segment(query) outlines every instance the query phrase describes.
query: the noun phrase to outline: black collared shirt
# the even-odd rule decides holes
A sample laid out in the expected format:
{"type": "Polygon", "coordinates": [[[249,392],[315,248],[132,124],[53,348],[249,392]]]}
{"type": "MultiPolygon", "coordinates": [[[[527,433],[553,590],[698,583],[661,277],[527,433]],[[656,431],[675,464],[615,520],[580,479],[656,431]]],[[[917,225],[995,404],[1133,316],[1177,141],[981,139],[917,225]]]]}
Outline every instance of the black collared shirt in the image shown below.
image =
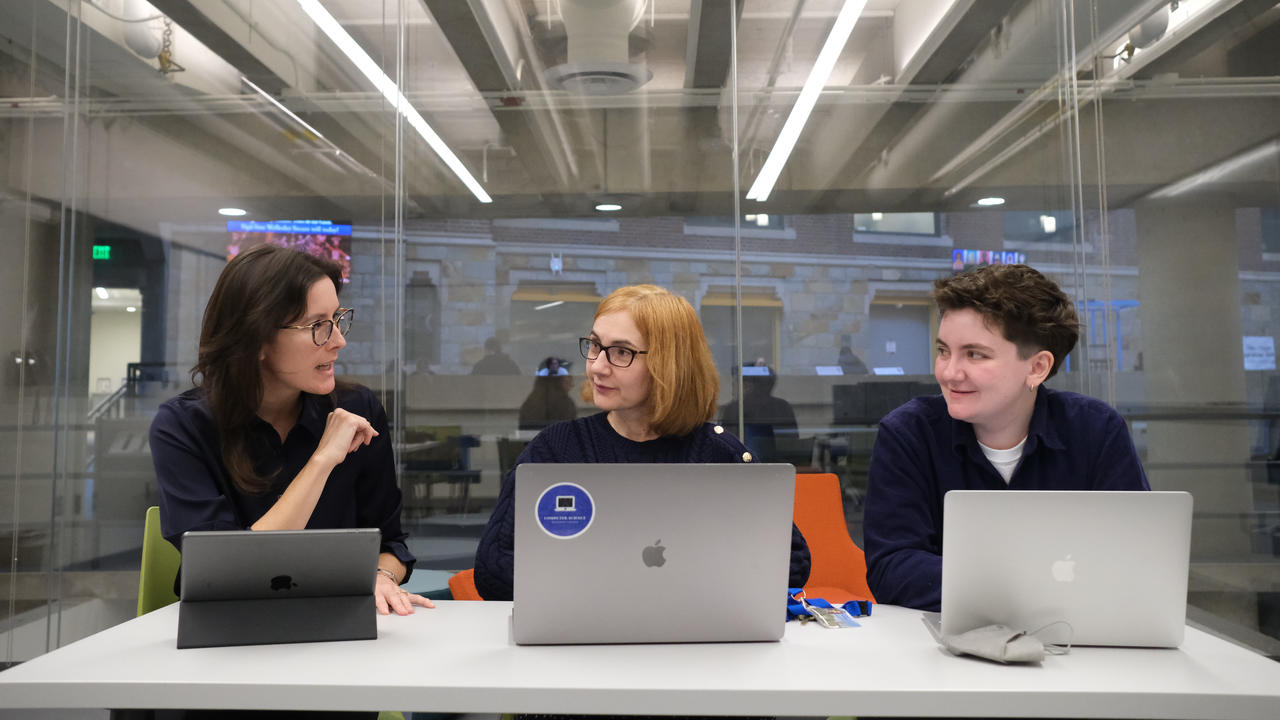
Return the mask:
{"type": "MultiPolygon", "coordinates": [[[[219,436],[203,391],[197,387],[162,403],[150,428],[150,446],[158,481],[163,536],[180,550],[182,533],[192,530],[246,530],[272,507],[315,451],[324,430],[328,413],[334,408],[330,397],[304,394],[300,418],[283,443],[272,425],[255,416],[248,429],[248,448],[256,469],[268,477],[275,472],[272,487],[263,494],[246,494],[235,486],[221,459],[219,436]]],[[[348,455],[331,473],[306,527],[310,529],[379,527],[382,535],[381,551],[394,554],[411,572],[415,559],[405,544],[406,536],[400,527],[401,500],[385,411],[369,389],[357,386],[339,391],[337,406],[368,419],[379,434],[371,443],[348,455]]]]}

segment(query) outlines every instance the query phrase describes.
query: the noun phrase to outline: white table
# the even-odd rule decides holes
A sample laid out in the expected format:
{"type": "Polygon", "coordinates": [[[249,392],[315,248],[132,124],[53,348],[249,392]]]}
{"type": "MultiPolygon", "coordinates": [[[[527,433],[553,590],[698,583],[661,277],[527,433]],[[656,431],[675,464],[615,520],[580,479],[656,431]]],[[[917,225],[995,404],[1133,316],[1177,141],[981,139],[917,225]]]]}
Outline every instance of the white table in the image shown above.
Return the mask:
{"type": "Polygon", "coordinates": [[[1075,648],[1069,655],[1047,658],[1041,666],[1006,666],[948,655],[934,644],[915,611],[880,605],[860,628],[835,631],[791,622],[779,643],[516,647],[508,640],[509,603],[440,602],[435,610],[379,619],[379,639],[368,641],[176,650],[176,605],[133,620],[0,673],[0,708],[129,708],[146,707],[362,710],[387,709],[457,712],[562,712],[591,714],[914,715],[1041,717],[1280,718],[1280,664],[1189,627],[1183,648],[1175,650],[1075,648]]]}

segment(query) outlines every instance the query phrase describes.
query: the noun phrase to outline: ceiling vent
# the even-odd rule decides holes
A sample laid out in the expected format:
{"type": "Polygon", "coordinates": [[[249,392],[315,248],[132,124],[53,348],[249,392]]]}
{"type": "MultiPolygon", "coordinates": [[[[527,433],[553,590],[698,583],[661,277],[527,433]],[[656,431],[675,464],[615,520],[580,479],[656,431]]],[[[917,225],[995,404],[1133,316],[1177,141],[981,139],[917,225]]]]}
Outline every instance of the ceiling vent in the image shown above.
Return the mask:
{"type": "Polygon", "coordinates": [[[629,35],[643,16],[645,0],[557,0],[567,36],[567,62],[547,69],[545,77],[549,85],[555,89],[581,95],[615,95],[631,92],[648,82],[652,75],[644,63],[631,63],[629,55],[629,35]]]}

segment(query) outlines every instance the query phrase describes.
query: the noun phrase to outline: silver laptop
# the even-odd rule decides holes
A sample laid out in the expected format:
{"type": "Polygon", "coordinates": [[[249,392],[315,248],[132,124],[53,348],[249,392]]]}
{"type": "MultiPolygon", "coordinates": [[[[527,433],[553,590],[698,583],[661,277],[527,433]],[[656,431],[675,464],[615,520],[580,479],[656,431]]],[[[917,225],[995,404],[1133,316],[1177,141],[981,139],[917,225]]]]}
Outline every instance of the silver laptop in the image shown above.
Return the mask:
{"type": "Polygon", "coordinates": [[[775,641],[784,633],[796,469],[790,464],[596,464],[521,464],[515,474],[515,544],[512,634],[518,644],[775,641]]]}
{"type": "Polygon", "coordinates": [[[1182,642],[1185,626],[1193,497],[1183,492],[1064,491],[1005,491],[951,491],[945,495],[941,616],[941,632],[950,636],[995,623],[1032,633],[1045,642],[1109,646],[1176,647],[1182,642]]]}
{"type": "Polygon", "coordinates": [[[178,648],[363,639],[376,639],[376,614],[373,594],[381,535],[377,529],[338,529],[330,530],[186,532],[183,536],[181,582],[177,644],[178,648]]]}

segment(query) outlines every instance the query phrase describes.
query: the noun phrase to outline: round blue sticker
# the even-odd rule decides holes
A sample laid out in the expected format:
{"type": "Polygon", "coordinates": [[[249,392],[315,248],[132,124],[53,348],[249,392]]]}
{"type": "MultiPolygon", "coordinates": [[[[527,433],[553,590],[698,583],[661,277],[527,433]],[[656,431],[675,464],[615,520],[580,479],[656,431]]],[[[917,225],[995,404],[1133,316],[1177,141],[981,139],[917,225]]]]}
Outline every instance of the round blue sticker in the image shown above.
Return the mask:
{"type": "Polygon", "coordinates": [[[550,536],[559,539],[569,539],[581,535],[589,528],[594,516],[594,503],[589,493],[579,485],[571,483],[560,483],[544,490],[536,504],[535,513],[538,525],[550,536]]]}

